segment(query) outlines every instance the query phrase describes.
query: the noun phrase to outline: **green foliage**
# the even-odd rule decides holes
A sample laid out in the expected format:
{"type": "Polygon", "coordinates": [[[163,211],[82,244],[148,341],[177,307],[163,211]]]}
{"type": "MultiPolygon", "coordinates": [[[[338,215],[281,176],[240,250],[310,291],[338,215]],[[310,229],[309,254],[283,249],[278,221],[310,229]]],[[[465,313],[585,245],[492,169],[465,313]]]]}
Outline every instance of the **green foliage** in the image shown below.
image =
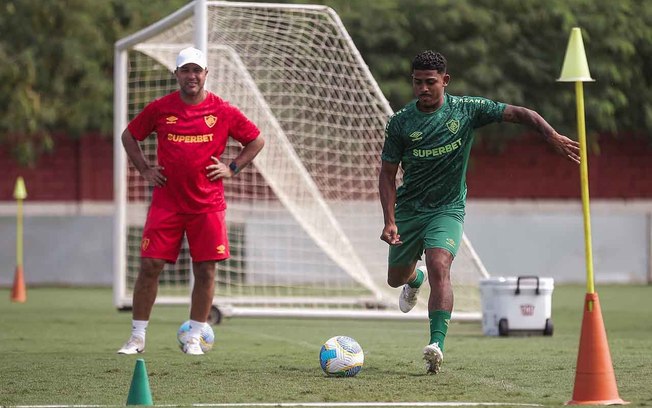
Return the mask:
{"type": "MultiPolygon", "coordinates": [[[[451,323],[442,372],[436,376],[426,375],[420,353],[428,338],[427,321],[401,320],[396,321],[253,318],[228,318],[214,328],[217,343],[211,352],[198,358],[185,355],[178,349],[175,332],[188,315],[188,306],[155,306],[147,333],[147,348],[143,355],[127,356],[114,354],[130,333],[130,313],[118,313],[112,306],[111,289],[67,288],[31,288],[25,304],[10,303],[9,289],[0,289],[0,348],[4,353],[1,361],[0,406],[39,405],[125,405],[137,358],[145,359],[153,400],[156,406],[228,403],[385,402],[495,402],[510,406],[517,404],[540,404],[558,406],[571,399],[577,358],[585,287],[557,285],[552,296],[552,316],[556,329],[552,337],[483,337],[479,323],[451,323]],[[322,372],[318,362],[319,349],[326,339],[341,334],[352,336],[361,344],[365,353],[365,366],[355,378],[327,378],[322,372]]],[[[652,286],[623,285],[599,287],[601,307],[620,396],[635,406],[650,406],[652,399],[649,388],[652,371],[652,320],[648,317],[652,306],[652,286]]]]}
{"type": "MultiPolygon", "coordinates": [[[[553,126],[572,137],[576,134],[575,93],[573,84],[555,82],[560,72],[571,27],[581,26],[590,69],[597,82],[584,84],[587,131],[590,135],[602,132],[645,133],[652,140],[650,116],[652,109],[652,45],[652,3],[633,0],[617,2],[602,1],[566,0],[480,0],[468,1],[446,0],[417,0],[408,2],[394,1],[400,8],[399,20],[406,20],[401,31],[394,31],[392,35],[406,39],[407,47],[392,47],[394,55],[382,52],[369,37],[376,33],[347,25],[360,49],[369,47],[367,59],[374,74],[381,84],[393,107],[397,109],[411,98],[407,75],[409,68],[405,61],[424,49],[437,49],[447,56],[452,77],[449,92],[456,94],[481,95],[512,104],[527,106],[540,112],[553,126]],[[376,64],[368,55],[389,57],[388,65],[376,64]],[[386,67],[392,64],[404,72],[402,76],[386,67]],[[397,77],[403,84],[403,91],[398,91],[397,77]]],[[[506,136],[521,130],[512,126],[497,126],[484,130],[506,136]]],[[[391,15],[381,17],[385,21],[392,19],[391,15]]]]}
{"type": "Polygon", "coordinates": [[[42,152],[52,150],[52,132],[64,132],[75,138],[90,131],[109,135],[112,128],[113,95],[113,45],[116,40],[153,22],[173,11],[185,3],[181,0],[161,2],[136,2],[125,0],[100,1],[76,0],[56,0],[43,2],[39,0],[6,0],[0,6],[0,59],[4,62],[0,67],[0,124],[0,143],[9,147],[18,161],[23,164],[32,164],[42,152]]]}
{"type": "MultiPolygon", "coordinates": [[[[437,49],[447,56],[452,80],[449,91],[454,94],[479,95],[537,110],[556,128],[572,137],[576,134],[575,95],[573,84],[555,82],[560,72],[571,27],[581,26],[590,69],[597,82],[584,85],[587,129],[590,135],[602,132],[639,133],[652,139],[652,44],[652,2],[636,0],[355,0],[278,0],[287,3],[318,3],[328,5],[337,11],[393,108],[398,109],[412,98],[409,76],[411,58],[424,49],[437,49]]],[[[109,134],[112,126],[113,46],[116,40],[145,27],[183,6],[187,0],[156,1],[100,0],[6,0],[0,4],[0,93],[0,143],[10,147],[21,163],[33,163],[39,153],[52,148],[51,132],[60,131],[76,136],[93,131],[109,134]]],[[[507,136],[520,130],[512,125],[486,128],[492,132],[507,136]]]]}
{"type": "MultiPolygon", "coordinates": [[[[578,26],[582,29],[589,67],[596,82],[584,84],[587,131],[592,135],[602,132],[641,133],[652,139],[652,42],[652,3],[635,0],[612,1],[572,0],[413,0],[356,1],[332,0],[324,1],[338,12],[393,108],[398,109],[412,98],[409,79],[410,63],[413,56],[426,49],[438,50],[447,56],[452,80],[448,90],[452,94],[479,95],[537,110],[556,128],[572,137],[576,134],[575,93],[573,84],[555,82],[560,73],[571,28],[578,26]]],[[[501,125],[484,130],[505,136],[522,131],[517,127],[501,125]]]]}

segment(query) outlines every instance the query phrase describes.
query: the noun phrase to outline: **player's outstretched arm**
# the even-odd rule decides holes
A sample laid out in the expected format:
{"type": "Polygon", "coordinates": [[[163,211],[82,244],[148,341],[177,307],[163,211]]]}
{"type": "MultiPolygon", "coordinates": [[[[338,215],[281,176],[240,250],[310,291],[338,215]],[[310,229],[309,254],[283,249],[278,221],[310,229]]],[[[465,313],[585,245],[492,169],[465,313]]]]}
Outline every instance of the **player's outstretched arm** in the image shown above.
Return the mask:
{"type": "Polygon", "coordinates": [[[507,122],[523,124],[537,131],[554,147],[557,152],[568,159],[577,163],[580,163],[579,150],[579,143],[555,131],[547,122],[543,117],[533,110],[523,107],[511,105],[507,105],[503,114],[503,121],[507,122]]]}

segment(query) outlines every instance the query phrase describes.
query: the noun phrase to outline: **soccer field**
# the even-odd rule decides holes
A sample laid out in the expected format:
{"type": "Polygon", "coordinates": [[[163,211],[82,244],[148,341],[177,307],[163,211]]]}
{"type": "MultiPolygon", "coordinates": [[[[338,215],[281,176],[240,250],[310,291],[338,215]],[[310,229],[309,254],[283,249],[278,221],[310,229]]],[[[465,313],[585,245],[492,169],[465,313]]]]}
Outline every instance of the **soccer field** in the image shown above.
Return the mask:
{"type": "MultiPolygon", "coordinates": [[[[475,403],[496,403],[507,406],[523,404],[561,405],[572,398],[585,286],[556,286],[552,299],[555,332],[553,336],[493,338],[483,337],[479,323],[453,323],[450,327],[442,373],[435,376],[426,375],[420,353],[427,340],[427,322],[231,318],[214,327],[216,336],[215,349],[201,357],[185,356],[176,344],[176,329],[187,317],[187,306],[156,306],[149,326],[146,352],[138,356],[115,355],[116,351],[129,335],[131,314],[118,312],[112,307],[111,289],[65,288],[28,288],[26,304],[11,303],[9,289],[0,290],[0,406],[39,405],[125,405],[137,358],[145,360],[154,405],[190,406],[200,404],[219,406],[273,405],[335,406],[339,403],[351,403],[345,406],[383,406],[383,402],[388,406],[427,406],[475,403]],[[365,366],[355,378],[328,378],[320,369],[318,355],[322,342],[340,333],[355,338],[365,350],[365,366]]],[[[652,405],[651,381],[652,375],[652,286],[597,286],[620,397],[636,406],[652,405]]]]}

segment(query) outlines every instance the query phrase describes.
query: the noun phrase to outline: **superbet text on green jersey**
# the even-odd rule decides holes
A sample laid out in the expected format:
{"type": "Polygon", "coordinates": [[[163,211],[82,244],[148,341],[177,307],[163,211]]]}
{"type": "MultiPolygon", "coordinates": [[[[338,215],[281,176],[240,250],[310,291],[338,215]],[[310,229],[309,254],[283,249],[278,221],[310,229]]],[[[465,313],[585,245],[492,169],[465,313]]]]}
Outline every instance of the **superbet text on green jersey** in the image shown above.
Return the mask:
{"type": "Polygon", "coordinates": [[[463,216],[466,198],[466,172],[473,140],[473,130],[491,123],[500,122],[506,105],[482,97],[454,96],[445,94],[443,105],[436,112],[428,113],[419,111],[414,100],[389,118],[385,131],[386,136],[381,159],[391,163],[401,163],[404,172],[403,183],[397,190],[397,206],[404,206],[415,211],[460,210],[463,216]]]}

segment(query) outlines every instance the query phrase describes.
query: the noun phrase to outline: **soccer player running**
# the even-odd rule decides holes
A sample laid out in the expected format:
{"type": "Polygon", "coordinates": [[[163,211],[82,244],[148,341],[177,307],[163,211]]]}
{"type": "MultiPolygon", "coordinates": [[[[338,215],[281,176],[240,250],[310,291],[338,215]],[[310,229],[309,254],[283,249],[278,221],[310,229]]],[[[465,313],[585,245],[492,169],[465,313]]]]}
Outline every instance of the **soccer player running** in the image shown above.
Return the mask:
{"type": "Polygon", "coordinates": [[[386,137],[381,157],[382,162],[379,180],[379,193],[384,216],[384,227],[380,238],[389,244],[388,267],[388,284],[392,287],[403,286],[399,301],[400,310],[407,313],[415,306],[420,286],[428,279],[431,289],[428,305],[430,328],[430,339],[423,352],[427,373],[439,373],[443,359],[444,343],[453,307],[453,293],[450,277],[450,267],[462,241],[466,196],[466,172],[473,140],[473,130],[491,123],[504,121],[523,124],[535,130],[562,155],[572,161],[579,163],[579,144],[558,133],[536,112],[524,107],[510,105],[479,97],[453,96],[444,91],[450,80],[445,57],[439,53],[428,50],[417,55],[412,62],[412,86],[416,99],[391,116],[386,126],[386,137]],[[397,189],[395,184],[399,163],[403,170],[403,184],[397,189]],[[425,267],[414,268],[425,251],[425,267]]]}
{"type": "Polygon", "coordinates": [[[176,262],[185,232],[188,241],[195,281],[191,297],[189,337],[183,349],[186,354],[201,356],[200,335],[207,322],[213,300],[216,262],[230,257],[225,216],[226,205],[224,195],[223,179],[233,177],[256,157],[264,145],[259,129],[236,108],[204,88],[208,72],[206,55],[196,48],[185,48],[177,55],[175,75],[180,89],[148,104],[128,125],[122,135],[122,143],[130,160],[146,181],[153,185],[152,199],[144,228],[141,246],[141,264],[133,294],[132,333],[128,341],[118,350],[118,354],[136,354],[144,351],[146,330],[158,288],[158,278],[166,263],[176,262]],[[152,133],[156,131],[158,165],[148,163],[138,143],[152,133]],[[229,165],[219,160],[230,136],[244,146],[229,165]]]}

